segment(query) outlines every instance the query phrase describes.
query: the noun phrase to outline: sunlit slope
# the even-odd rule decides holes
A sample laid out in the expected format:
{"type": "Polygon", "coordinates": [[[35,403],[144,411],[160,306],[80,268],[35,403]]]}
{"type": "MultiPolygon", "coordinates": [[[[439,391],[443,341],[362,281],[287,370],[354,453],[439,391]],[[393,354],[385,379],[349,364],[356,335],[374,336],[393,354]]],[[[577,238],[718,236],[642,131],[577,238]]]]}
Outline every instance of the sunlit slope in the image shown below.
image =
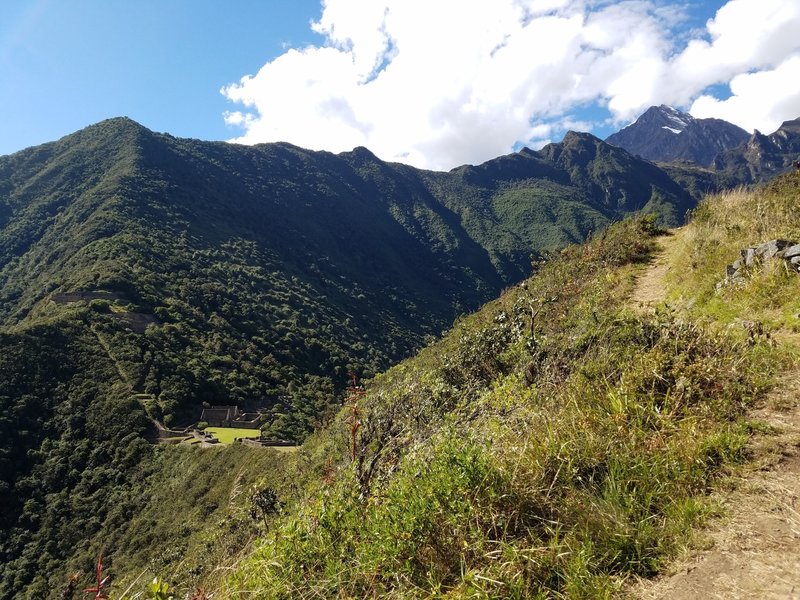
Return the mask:
{"type": "Polygon", "coordinates": [[[798,274],[777,268],[754,269],[747,286],[772,286],[756,296],[746,287],[713,291],[740,249],[772,238],[793,235],[799,222],[788,209],[798,202],[797,177],[791,176],[733,202],[731,195],[707,200],[684,232],[685,244],[670,244],[674,275],[666,278],[664,298],[686,298],[689,306],[662,306],[653,312],[632,310],[629,295],[654,251],[656,231],[647,219],[620,223],[583,246],[571,246],[526,281],[470,317],[460,320],[445,338],[374,380],[357,409],[345,408],[336,422],[309,442],[317,459],[339,465],[333,474],[319,466],[319,480],[307,492],[307,499],[275,521],[274,530],[228,580],[227,597],[330,597],[605,597],[617,595],[629,575],[652,575],[686,542],[689,531],[715,509],[705,498],[717,478],[747,457],[746,445],[752,430],[745,417],[779,372],[792,366],[792,352],[774,345],[765,329],[791,325],[788,320],[767,322],[760,328],[728,326],[732,318],[753,319],[792,312],[798,274]],[[722,297],[738,317],[715,318],[722,297]],[[353,418],[361,423],[355,434],[356,459],[349,457],[353,418]],[[765,221],[766,207],[776,218],[765,221]]]}

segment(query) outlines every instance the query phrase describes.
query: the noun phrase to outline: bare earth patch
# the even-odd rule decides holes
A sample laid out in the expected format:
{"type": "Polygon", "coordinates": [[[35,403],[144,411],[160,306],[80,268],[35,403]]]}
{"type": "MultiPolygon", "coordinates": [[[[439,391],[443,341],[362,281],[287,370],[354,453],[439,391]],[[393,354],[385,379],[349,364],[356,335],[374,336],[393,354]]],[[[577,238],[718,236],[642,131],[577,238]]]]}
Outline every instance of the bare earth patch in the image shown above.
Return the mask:
{"type": "Polygon", "coordinates": [[[793,600],[800,599],[800,450],[800,373],[792,372],[777,386],[764,406],[751,414],[751,420],[775,428],[776,432],[761,434],[754,438],[751,447],[755,460],[742,474],[728,482],[727,487],[713,494],[724,510],[725,516],[697,535],[707,550],[693,553],[677,561],[667,573],[655,580],[639,580],[629,590],[631,597],[643,600],[738,599],[793,600]]]}
{"type": "Polygon", "coordinates": [[[635,309],[645,311],[652,310],[656,305],[664,300],[665,287],[664,280],[670,268],[669,258],[675,247],[682,239],[683,228],[673,230],[657,239],[658,249],[649,266],[637,279],[635,287],[631,297],[631,304],[635,309]]]}

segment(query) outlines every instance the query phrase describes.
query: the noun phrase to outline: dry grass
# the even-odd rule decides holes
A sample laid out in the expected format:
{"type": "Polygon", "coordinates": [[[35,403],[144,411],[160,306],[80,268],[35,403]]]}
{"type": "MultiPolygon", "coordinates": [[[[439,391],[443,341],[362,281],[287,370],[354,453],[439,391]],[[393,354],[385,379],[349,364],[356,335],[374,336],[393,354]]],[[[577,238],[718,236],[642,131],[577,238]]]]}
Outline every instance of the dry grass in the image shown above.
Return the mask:
{"type": "Polygon", "coordinates": [[[722,323],[732,323],[743,320],[760,321],[770,330],[800,331],[800,279],[782,260],[775,260],[752,270],[741,285],[727,285],[718,291],[715,285],[725,279],[725,267],[739,258],[741,250],[774,239],[800,240],[800,176],[789,175],[759,190],[751,191],[741,189],[708,198],[698,206],[691,222],[673,246],[664,282],[669,289],[666,299],[678,307],[691,309],[696,316],[709,318],[722,323]]]}
{"type": "Polygon", "coordinates": [[[697,598],[722,599],[740,598],[793,599],[800,598],[800,513],[797,506],[800,493],[800,409],[795,392],[800,386],[800,374],[795,370],[771,395],[781,397],[780,403],[785,405],[785,396],[792,395],[794,403],[790,410],[778,411],[769,408],[772,402],[752,415],[768,432],[755,435],[750,445],[753,459],[713,495],[725,512],[725,518],[716,521],[698,537],[706,547],[701,553],[697,547],[672,566],[664,577],[657,581],[640,580],[629,589],[630,595],[641,600],[669,599],[686,600],[697,598]]]}

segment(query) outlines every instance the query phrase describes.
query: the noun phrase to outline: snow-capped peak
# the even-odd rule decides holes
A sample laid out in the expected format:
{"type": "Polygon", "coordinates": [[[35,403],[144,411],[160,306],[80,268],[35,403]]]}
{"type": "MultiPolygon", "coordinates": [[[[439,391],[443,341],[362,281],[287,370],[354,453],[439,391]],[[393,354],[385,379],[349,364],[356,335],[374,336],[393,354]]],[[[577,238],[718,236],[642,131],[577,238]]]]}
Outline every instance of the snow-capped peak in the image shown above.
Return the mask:
{"type": "Polygon", "coordinates": [[[680,133],[684,128],[688,126],[690,121],[694,120],[692,116],[667,105],[661,105],[660,108],[663,115],[679,128],[679,131],[675,131],[675,128],[664,126],[664,128],[669,129],[675,133],[680,133]]]}

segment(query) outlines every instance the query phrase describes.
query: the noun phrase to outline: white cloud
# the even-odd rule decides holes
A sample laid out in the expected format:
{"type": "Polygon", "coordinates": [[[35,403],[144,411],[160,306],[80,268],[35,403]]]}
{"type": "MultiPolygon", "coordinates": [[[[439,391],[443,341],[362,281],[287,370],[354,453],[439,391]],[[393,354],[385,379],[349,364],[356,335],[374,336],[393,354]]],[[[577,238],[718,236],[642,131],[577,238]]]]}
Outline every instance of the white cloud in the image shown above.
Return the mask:
{"type": "Polygon", "coordinates": [[[288,141],[308,148],[342,151],[364,144],[382,158],[430,168],[448,168],[467,162],[479,162],[510,151],[516,142],[537,145],[570,124],[573,109],[591,102],[605,104],[616,121],[628,121],[652,104],[694,105],[697,116],[715,116],[769,130],[776,120],[800,117],[800,82],[793,59],[800,54],[800,2],[781,0],[729,0],[702,31],[676,31],[688,9],[681,5],[645,0],[608,1],[588,0],[324,0],[321,19],[311,27],[326,38],[326,46],[292,49],[262,67],[259,72],[221,90],[225,96],[247,110],[225,113],[226,123],[245,129],[238,142],[288,141]],[[722,102],[700,94],[711,85],[731,82],[734,97],[722,102]]]}
{"type": "Polygon", "coordinates": [[[774,69],[738,75],[731,81],[730,86],[733,96],[723,101],[708,95],[704,95],[695,100],[691,109],[693,115],[700,118],[713,117],[725,119],[738,125],[749,131],[758,129],[765,133],[770,133],[779,127],[783,121],[800,117],[800,52],[783,62],[774,69]]]}

